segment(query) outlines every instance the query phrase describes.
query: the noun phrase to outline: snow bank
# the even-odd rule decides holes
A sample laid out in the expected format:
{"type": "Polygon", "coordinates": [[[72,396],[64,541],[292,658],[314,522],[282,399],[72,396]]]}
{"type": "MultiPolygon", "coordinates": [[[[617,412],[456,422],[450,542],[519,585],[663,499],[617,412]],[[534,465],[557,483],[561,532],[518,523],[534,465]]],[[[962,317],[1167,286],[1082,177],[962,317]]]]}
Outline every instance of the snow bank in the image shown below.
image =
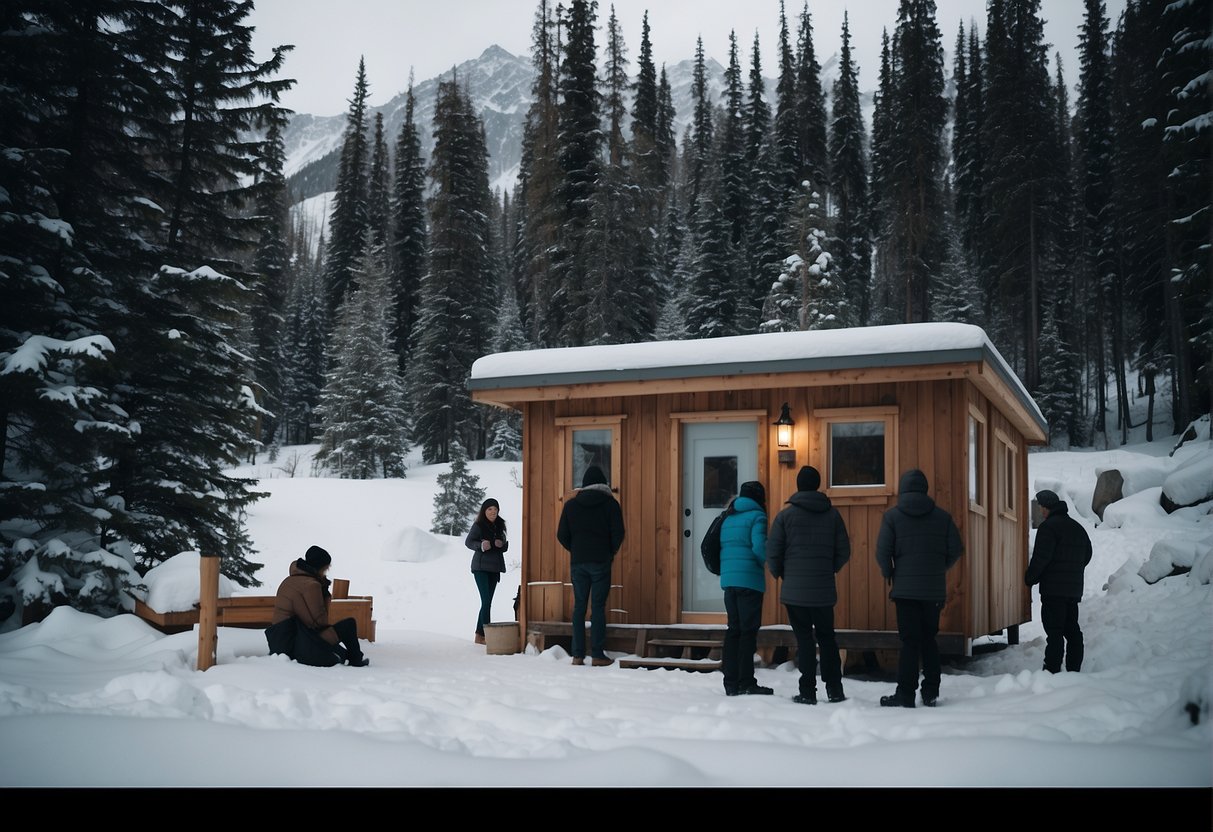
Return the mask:
{"type": "Polygon", "coordinates": [[[417,563],[422,563],[438,559],[446,554],[450,554],[453,548],[462,549],[462,540],[451,536],[436,535],[412,525],[403,527],[398,531],[385,537],[381,551],[382,560],[417,563]]]}
{"type": "Polygon", "coordinates": [[[1200,540],[1177,538],[1166,538],[1158,540],[1152,548],[1149,558],[1142,566],[1138,574],[1149,583],[1153,583],[1169,575],[1176,569],[1191,569],[1199,558],[1213,547],[1213,536],[1200,540]]]}
{"type": "Polygon", "coordinates": [[[1180,506],[1188,506],[1207,499],[1213,495],[1213,453],[1199,453],[1180,463],[1159,483],[1165,496],[1174,504],[1180,506]]]}
{"type": "MultiPolygon", "coordinates": [[[[147,588],[147,596],[143,601],[152,609],[160,613],[190,611],[200,602],[200,553],[195,550],[180,553],[157,565],[146,574],[143,581],[147,588]]],[[[234,594],[235,586],[232,581],[221,574],[219,578],[219,597],[229,597],[234,594]]]]}
{"type": "Polygon", "coordinates": [[[1122,461],[1110,466],[1100,466],[1096,468],[1097,476],[1108,470],[1118,470],[1123,479],[1122,493],[1125,498],[1147,489],[1161,487],[1173,467],[1169,460],[1146,457],[1134,454],[1132,459],[1122,461]]]}

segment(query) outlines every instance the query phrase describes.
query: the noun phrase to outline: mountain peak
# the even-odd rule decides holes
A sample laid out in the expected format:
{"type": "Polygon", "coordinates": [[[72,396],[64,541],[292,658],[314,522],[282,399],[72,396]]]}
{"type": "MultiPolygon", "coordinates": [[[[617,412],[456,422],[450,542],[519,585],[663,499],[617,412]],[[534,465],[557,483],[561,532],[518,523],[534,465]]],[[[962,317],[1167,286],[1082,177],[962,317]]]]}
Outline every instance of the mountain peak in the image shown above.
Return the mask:
{"type": "Polygon", "coordinates": [[[480,60],[491,59],[500,59],[517,60],[518,57],[496,44],[492,44],[481,53],[480,60]]]}

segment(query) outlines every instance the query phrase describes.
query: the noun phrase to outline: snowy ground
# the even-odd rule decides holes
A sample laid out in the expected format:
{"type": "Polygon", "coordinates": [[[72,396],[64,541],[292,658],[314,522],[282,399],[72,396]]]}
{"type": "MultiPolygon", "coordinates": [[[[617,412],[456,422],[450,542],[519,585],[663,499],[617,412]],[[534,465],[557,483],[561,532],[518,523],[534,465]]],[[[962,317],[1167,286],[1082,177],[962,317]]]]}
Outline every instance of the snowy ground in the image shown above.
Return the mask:
{"type": "MultiPolygon", "coordinates": [[[[1044,638],[1036,618],[1021,628],[1021,643],[946,669],[938,709],[881,709],[877,699],[893,688],[886,678],[846,678],[846,703],[796,706],[797,673],[790,664],[759,670],[759,681],[775,688],[776,696],[724,698],[718,674],[573,667],[559,646],[538,655],[493,656],[471,641],[478,600],[461,540],[428,534],[436,476],[445,466],[413,466],[404,480],[361,482],[310,477],[306,449],[287,448],[277,462],[246,467],[272,495],[253,507],[250,522],[264,585],[252,593],[272,593],[290,562],[315,542],[333,553],[332,576],[350,579],[352,593],[374,595],[378,632],[369,668],[307,668],[268,654],[261,631],[222,628],[217,667],[197,673],[195,633],[164,636],[132,615],[103,620],[62,607],[43,622],[0,636],[0,787],[298,787],[302,786],[579,787],[1054,787],[1210,789],[1213,785],[1213,599],[1210,585],[1183,573],[1148,585],[1137,573],[1160,540],[1178,550],[1213,546],[1210,504],[1166,515],[1157,507],[1158,478],[1199,453],[1213,466],[1213,448],[1207,440],[1168,458],[1174,438],[1114,450],[1031,453],[1029,488],[1052,487],[1071,503],[1095,542],[1081,612],[1088,650],[1082,674],[1042,672],[1044,638]],[[1142,490],[1114,506],[1100,525],[1089,509],[1097,471],[1119,465],[1142,490]],[[1204,703],[1195,726],[1185,708],[1189,700],[1204,703]],[[302,458],[293,478],[284,470],[296,452],[302,458]]],[[[472,468],[513,529],[521,527],[517,463],[473,462],[472,468]]],[[[511,603],[519,580],[517,539],[494,604],[495,620],[512,620],[511,603]]]]}

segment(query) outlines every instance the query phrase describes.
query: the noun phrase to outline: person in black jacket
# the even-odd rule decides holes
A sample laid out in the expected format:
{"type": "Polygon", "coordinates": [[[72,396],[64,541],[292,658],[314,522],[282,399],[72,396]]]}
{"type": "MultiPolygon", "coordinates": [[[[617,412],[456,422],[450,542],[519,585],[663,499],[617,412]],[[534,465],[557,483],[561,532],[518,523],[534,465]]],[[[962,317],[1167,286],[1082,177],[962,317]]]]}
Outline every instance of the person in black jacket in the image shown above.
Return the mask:
{"type": "Polygon", "coordinates": [[[766,561],[772,576],[781,580],[780,600],[784,605],[797,642],[797,656],[800,673],[799,692],[793,701],[803,704],[817,704],[816,680],[818,644],[821,652],[821,674],[830,703],[844,701],[841,658],[834,631],[834,607],[837,601],[835,574],[848,562],[850,555],[849,537],[844,521],[827,496],[819,491],[821,479],[819,471],[811,466],[803,466],[797,476],[797,491],[787,501],[787,506],[776,515],[767,538],[766,561]]]}
{"type": "Polygon", "coordinates": [[[1052,490],[1042,490],[1035,496],[1045,518],[1037,530],[1033,551],[1024,579],[1028,587],[1040,583],[1041,619],[1046,635],[1046,645],[1043,669],[1052,673],[1060,672],[1064,654],[1066,671],[1080,672],[1084,654],[1083,635],[1078,622],[1078,606],[1083,594],[1084,572],[1092,557],[1092,544],[1084,528],[1068,514],[1068,506],[1052,490]]]}
{"type": "Polygon", "coordinates": [[[557,540],[571,555],[571,578],[574,595],[574,608],[572,618],[572,664],[583,665],[585,656],[585,620],[587,600],[591,609],[591,653],[593,666],[606,666],[614,663],[605,653],[606,613],[605,607],[610,588],[612,561],[622,544],[625,532],[621,507],[609,488],[603,471],[598,466],[590,466],[585,472],[581,489],[565,503],[558,523],[557,540]]]}
{"type": "Polygon", "coordinates": [[[921,695],[924,705],[935,706],[938,697],[941,679],[941,663],[936,639],[941,611],[946,599],[945,574],[959,559],[964,549],[958,527],[948,512],[938,507],[928,493],[928,480],[922,471],[912,468],[900,478],[898,503],[884,513],[877,541],[876,559],[884,577],[891,582],[890,598],[895,602],[900,645],[897,691],[880,699],[881,706],[914,707],[921,659],[922,669],[921,695]]]}
{"type": "Polygon", "coordinates": [[[481,602],[476,624],[474,640],[477,644],[485,644],[484,625],[491,621],[491,604],[500,576],[505,570],[504,552],[508,550],[505,520],[499,515],[500,507],[497,499],[489,498],[484,501],[465,539],[465,546],[473,551],[470,567],[477,586],[481,602]]]}

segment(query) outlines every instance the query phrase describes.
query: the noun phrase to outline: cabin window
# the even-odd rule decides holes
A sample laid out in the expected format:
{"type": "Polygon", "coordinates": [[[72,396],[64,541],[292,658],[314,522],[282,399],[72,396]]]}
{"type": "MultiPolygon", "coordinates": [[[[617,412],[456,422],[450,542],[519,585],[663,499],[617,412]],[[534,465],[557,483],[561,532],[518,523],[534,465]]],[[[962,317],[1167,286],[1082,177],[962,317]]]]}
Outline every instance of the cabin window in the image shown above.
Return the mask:
{"type": "Polygon", "coordinates": [[[987,506],[986,489],[986,421],[979,411],[971,406],[968,417],[968,447],[967,451],[968,463],[967,485],[970,510],[984,514],[987,506]]]}
{"type": "Polygon", "coordinates": [[[881,421],[836,423],[829,426],[829,487],[839,487],[884,485],[886,481],[885,460],[885,422],[881,421]]]}
{"type": "Polygon", "coordinates": [[[1018,462],[1018,451],[1012,439],[998,429],[996,435],[998,469],[996,473],[998,492],[998,506],[1001,514],[1013,520],[1017,509],[1019,485],[1018,462]]]}
{"type": "Polygon", "coordinates": [[[581,487],[585,473],[591,466],[597,466],[602,470],[612,491],[618,492],[620,473],[620,431],[623,415],[610,416],[580,417],[558,417],[555,424],[564,431],[564,440],[560,447],[563,455],[560,468],[563,472],[565,494],[581,487]]]}
{"type": "Polygon", "coordinates": [[[703,508],[724,508],[738,492],[738,456],[704,456],[703,461],[703,508]]]}
{"type": "Polygon", "coordinates": [[[896,406],[818,410],[812,412],[816,428],[816,448],[811,449],[810,457],[823,475],[823,490],[833,499],[884,497],[893,492],[897,462],[896,443],[898,410],[896,406]]]}

